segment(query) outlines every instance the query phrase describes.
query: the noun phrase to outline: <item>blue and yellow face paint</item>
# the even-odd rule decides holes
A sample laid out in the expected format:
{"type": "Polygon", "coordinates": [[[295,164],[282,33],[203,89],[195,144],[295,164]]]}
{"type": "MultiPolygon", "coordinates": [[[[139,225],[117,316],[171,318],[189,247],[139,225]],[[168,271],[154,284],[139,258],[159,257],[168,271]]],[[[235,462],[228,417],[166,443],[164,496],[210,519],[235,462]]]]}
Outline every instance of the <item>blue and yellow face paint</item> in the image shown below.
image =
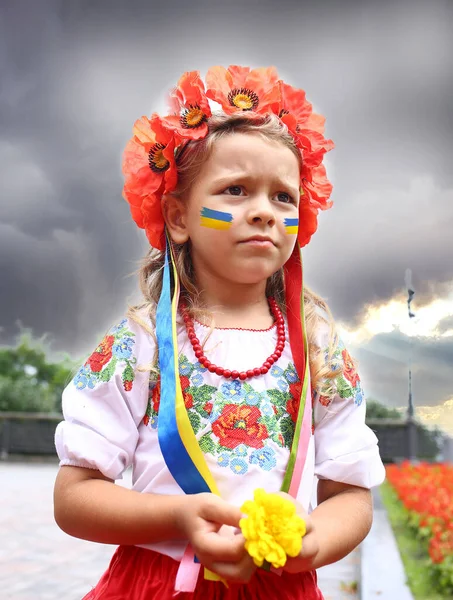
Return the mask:
{"type": "Polygon", "coordinates": [[[286,218],[284,219],[284,223],[285,229],[287,234],[292,234],[296,235],[298,233],[298,229],[299,219],[297,218],[286,218]]]}
{"type": "Polygon", "coordinates": [[[214,210],[209,208],[203,207],[201,211],[201,225],[205,227],[220,230],[228,230],[232,224],[233,218],[232,214],[226,212],[214,210]]]}

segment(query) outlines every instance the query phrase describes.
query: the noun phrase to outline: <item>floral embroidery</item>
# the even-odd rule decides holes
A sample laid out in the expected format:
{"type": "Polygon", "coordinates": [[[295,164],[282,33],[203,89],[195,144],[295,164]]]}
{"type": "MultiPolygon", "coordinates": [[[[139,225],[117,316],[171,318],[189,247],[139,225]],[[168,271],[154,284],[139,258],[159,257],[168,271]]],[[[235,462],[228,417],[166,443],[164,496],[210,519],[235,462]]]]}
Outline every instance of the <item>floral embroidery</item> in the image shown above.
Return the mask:
{"type": "Polygon", "coordinates": [[[344,376],[351,384],[355,388],[357,384],[360,380],[355,368],[353,361],[350,355],[346,349],[342,349],[342,355],[344,366],[344,376]]]}
{"type": "Polygon", "coordinates": [[[268,432],[266,426],[261,423],[257,423],[262,414],[257,407],[253,407],[231,404],[227,404],[224,409],[221,415],[212,425],[212,431],[219,439],[220,445],[229,448],[235,448],[240,444],[244,443],[249,446],[256,448],[263,448],[263,442],[268,436],[268,432]]]}
{"type": "MultiPolygon", "coordinates": [[[[284,369],[275,365],[271,369],[275,382],[275,388],[261,392],[256,390],[249,382],[240,380],[224,381],[219,388],[205,384],[203,375],[208,370],[198,363],[193,364],[183,355],[179,356],[179,374],[184,401],[189,419],[201,449],[206,454],[215,457],[218,465],[240,475],[245,473],[253,466],[268,472],[277,466],[277,449],[285,447],[290,449],[292,442],[302,386],[294,366],[290,364],[284,369]]],[[[160,398],[160,380],[154,374],[150,379],[147,411],[143,420],[144,425],[157,429],[160,398]]]]}
{"type": "Polygon", "coordinates": [[[230,469],[235,473],[239,475],[241,475],[247,472],[248,470],[248,466],[245,460],[235,457],[231,459],[230,464],[230,469]]]}
{"type": "Polygon", "coordinates": [[[270,471],[276,464],[275,452],[270,446],[261,450],[256,450],[251,454],[250,459],[250,464],[257,464],[265,470],[270,471]]]}
{"type": "MultiPolygon", "coordinates": [[[[341,371],[334,382],[338,395],[344,399],[349,398],[353,399],[356,406],[360,406],[363,402],[364,396],[359,375],[356,370],[354,362],[349,353],[341,341],[332,356],[331,367],[333,371],[341,371]]],[[[332,401],[332,395],[323,394],[323,388],[321,388],[321,392],[318,396],[318,400],[323,406],[328,407],[332,401]]],[[[328,354],[328,348],[325,351],[326,358],[328,354]]]]}
{"type": "Polygon", "coordinates": [[[77,389],[81,390],[87,387],[92,390],[99,382],[109,382],[115,372],[117,365],[122,365],[122,377],[123,387],[125,391],[131,391],[133,386],[134,376],[134,371],[133,367],[136,363],[136,359],[133,355],[133,347],[135,343],[135,334],[128,329],[127,324],[127,320],[123,319],[119,324],[113,327],[79,370],[74,378],[73,382],[77,389]]]}

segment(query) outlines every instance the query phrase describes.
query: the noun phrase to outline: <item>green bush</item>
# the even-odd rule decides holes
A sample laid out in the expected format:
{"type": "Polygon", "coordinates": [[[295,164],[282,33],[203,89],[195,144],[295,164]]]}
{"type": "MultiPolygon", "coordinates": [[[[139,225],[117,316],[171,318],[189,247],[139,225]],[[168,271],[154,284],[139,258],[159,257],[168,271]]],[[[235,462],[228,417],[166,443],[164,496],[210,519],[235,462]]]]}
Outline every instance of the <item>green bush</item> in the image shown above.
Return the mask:
{"type": "Polygon", "coordinates": [[[50,386],[43,383],[37,383],[25,377],[14,379],[0,375],[0,411],[25,412],[50,412],[55,410],[57,398],[55,392],[50,386]]]}
{"type": "Polygon", "coordinates": [[[22,332],[15,347],[0,347],[0,411],[27,412],[61,412],[61,395],[64,388],[70,380],[76,368],[75,364],[66,354],[59,360],[49,360],[50,349],[43,339],[34,339],[30,331],[22,332]]]}

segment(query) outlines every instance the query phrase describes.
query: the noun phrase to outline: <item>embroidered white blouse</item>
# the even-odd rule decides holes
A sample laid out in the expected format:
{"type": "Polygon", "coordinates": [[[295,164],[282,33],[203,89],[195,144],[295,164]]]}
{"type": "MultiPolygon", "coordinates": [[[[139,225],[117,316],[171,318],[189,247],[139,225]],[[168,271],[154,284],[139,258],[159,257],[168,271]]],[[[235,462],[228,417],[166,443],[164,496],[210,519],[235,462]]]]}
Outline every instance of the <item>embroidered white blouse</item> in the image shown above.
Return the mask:
{"type": "MultiPolygon", "coordinates": [[[[167,468],[158,444],[159,379],[140,369],[153,363],[156,343],[144,329],[131,320],[124,319],[113,327],[63,392],[64,421],[58,425],[55,438],[60,464],[97,469],[113,480],[119,479],[126,468],[132,467],[133,489],[142,493],[183,494],[167,468]]],[[[271,492],[280,490],[288,460],[301,384],[293,364],[289,342],[280,358],[266,374],[245,381],[229,380],[210,372],[197,361],[182,323],[178,327],[179,369],[184,399],[190,421],[211,472],[224,499],[239,506],[259,487],[271,492]]],[[[336,394],[331,401],[317,394],[313,395],[313,428],[297,500],[309,511],[315,477],[371,488],[383,482],[385,473],[379,454],[376,435],[365,425],[365,401],[359,378],[344,346],[340,345],[334,356],[345,372],[336,381],[336,394]]],[[[277,339],[276,327],[261,331],[237,329],[210,329],[195,322],[196,335],[202,341],[209,335],[204,348],[205,354],[211,362],[231,370],[246,371],[261,365],[274,350],[277,339]]],[[[180,560],[185,549],[185,542],[172,541],[145,546],[180,560]]],[[[319,333],[320,348],[328,346],[328,326],[319,333]]]]}

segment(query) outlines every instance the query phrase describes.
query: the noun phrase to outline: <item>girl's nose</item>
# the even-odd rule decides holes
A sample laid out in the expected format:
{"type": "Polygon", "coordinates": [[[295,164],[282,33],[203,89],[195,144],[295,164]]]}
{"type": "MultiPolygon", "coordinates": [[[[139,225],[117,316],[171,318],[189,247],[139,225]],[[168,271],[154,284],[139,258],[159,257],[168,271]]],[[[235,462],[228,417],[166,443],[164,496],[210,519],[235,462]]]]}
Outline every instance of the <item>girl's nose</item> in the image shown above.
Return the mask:
{"type": "Polygon", "coordinates": [[[248,219],[249,223],[260,223],[272,226],[275,224],[275,216],[270,200],[266,197],[260,197],[252,201],[248,213],[248,219]]]}

